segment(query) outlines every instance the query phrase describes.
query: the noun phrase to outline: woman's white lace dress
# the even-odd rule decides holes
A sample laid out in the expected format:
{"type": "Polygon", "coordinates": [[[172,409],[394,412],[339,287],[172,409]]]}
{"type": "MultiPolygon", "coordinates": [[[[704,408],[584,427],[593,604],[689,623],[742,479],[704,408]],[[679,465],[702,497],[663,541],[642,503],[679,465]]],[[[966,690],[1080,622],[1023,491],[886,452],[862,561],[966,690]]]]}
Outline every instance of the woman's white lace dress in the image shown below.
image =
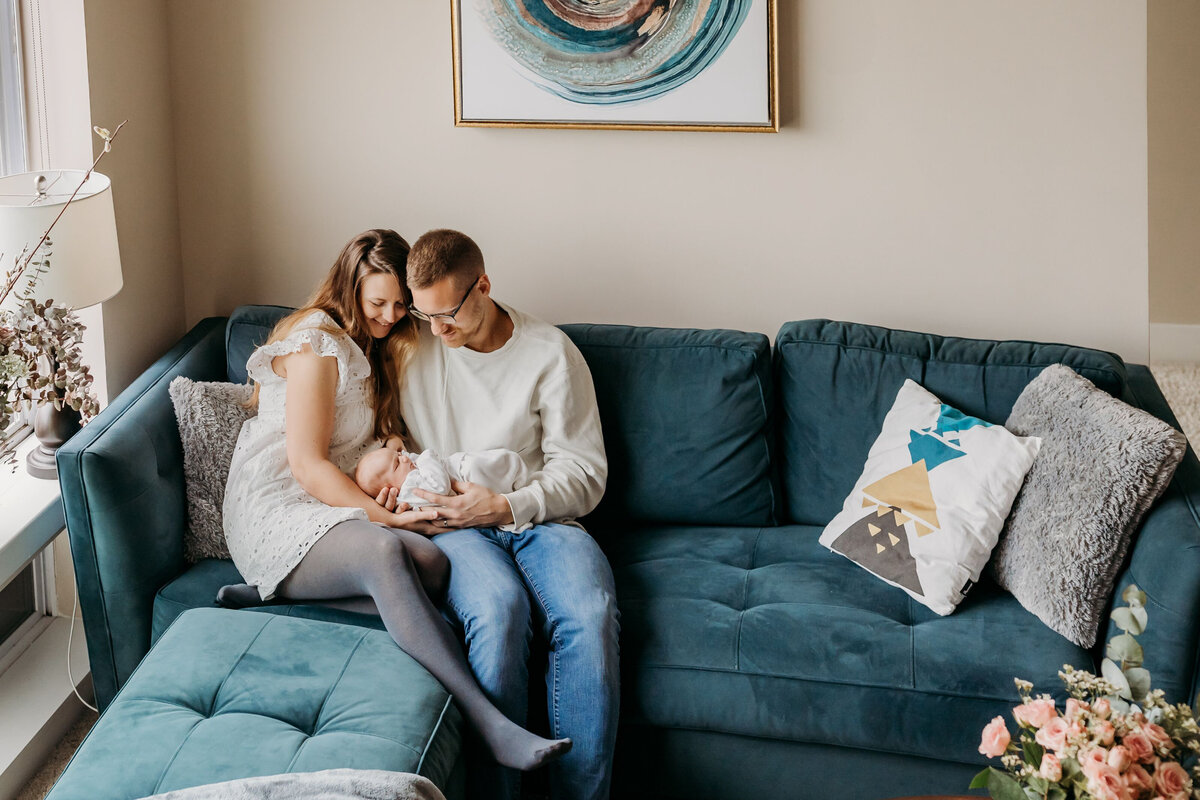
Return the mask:
{"type": "Polygon", "coordinates": [[[324,311],[305,317],[285,339],[259,347],[246,362],[249,376],[260,384],[258,415],[243,424],[231,463],[223,509],[225,534],[233,561],[247,583],[256,585],[263,600],[272,598],[279,583],[293,571],[316,541],[335,524],[352,519],[367,519],[366,512],[357,508],[329,507],[307,493],[293,477],[287,460],[285,430],[286,379],[277,375],[270,365],[275,357],[299,351],[307,343],[319,356],[336,358],[338,367],[334,428],[329,448],[329,458],[341,471],[351,474],[360,456],[378,446],[373,437],[374,417],[367,381],[372,370],[364,354],[324,311]],[[317,326],[331,328],[339,333],[320,330],[317,326]]]}

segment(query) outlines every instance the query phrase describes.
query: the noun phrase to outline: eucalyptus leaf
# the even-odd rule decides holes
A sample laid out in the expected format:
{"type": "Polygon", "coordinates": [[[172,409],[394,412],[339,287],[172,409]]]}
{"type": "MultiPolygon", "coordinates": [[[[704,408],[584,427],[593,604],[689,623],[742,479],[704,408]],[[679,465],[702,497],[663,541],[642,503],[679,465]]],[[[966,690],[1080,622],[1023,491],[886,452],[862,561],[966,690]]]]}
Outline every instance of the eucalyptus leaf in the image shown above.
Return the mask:
{"type": "MultiPolygon", "coordinates": [[[[1113,611],[1111,617],[1115,625],[1123,631],[1136,636],[1142,634],[1144,629],[1143,624],[1134,613],[1134,610],[1130,608],[1119,608],[1113,611]]],[[[1142,612],[1142,617],[1145,617],[1145,609],[1136,609],[1142,612]]]]}
{"type": "Polygon", "coordinates": [[[987,788],[992,800],[1027,800],[1027,796],[1018,782],[1007,774],[992,767],[989,777],[987,788]]]}
{"type": "Polygon", "coordinates": [[[1119,666],[1110,659],[1107,658],[1102,661],[1101,667],[1102,677],[1111,683],[1119,696],[1127,699],[1131,699],[1130,695],[1131,693],[1128,681],[1119,666]]]}
{"type": "Polygon", "coordinates": [[[971,789],[980,789],[987,788],[990,774],[992,767],[987,767],[980,771],[972,780],[968,788],[971,789]]]}
{"type": "Polygon", "coordinates": [[[1109,641],[1106,652],[1108,658],[1121,663],[1125,667],[1142,665],[1143,649],[1133,636],[1126,633],[1114,637],[1109,641]]]}
{"type": "Polygon", "coordinates": [[[1136,606],[1132,606],[1130,610],[1134,617],[1140,623],[1143,633],[1148,626],[1148,614],[1144,606],[1140,605],[1136,606]]]}
{"type": "Polygon", "coordinates": [[[1056,784],[1050,786],[1046,795],[1046,800],[1067,800],[1066,790],[1060,785],[1056,784]]]}
{"type": "Polygon", "coordinates": [[[1136,702],[1141,702],[1149,692],[1151,687],[1151,676],[1149,671],[1140,667],[1136,667],[1124,670],[1124,674],[1130,687],[1131,699],[1136,702]]]}

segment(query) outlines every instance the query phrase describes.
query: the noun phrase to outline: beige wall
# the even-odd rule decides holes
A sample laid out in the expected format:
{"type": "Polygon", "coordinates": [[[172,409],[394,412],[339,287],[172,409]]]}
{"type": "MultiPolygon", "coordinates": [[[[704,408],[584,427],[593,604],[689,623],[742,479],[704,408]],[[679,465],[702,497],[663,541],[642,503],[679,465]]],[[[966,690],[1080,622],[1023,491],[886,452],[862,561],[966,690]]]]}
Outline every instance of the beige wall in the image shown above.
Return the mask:
{"type": "Polygon", "coordinates": [[[393,226],[411,238],[432,227],[457,227],[474,235],[485,251],[498,296],[549,320],[745,328],[773,334],[784,320],[822,316],[963,335],[1069,341],[1112,349],[1141,362],[1147,349],[1146,9],[1123,0],[986,0],[779,0],[783,132],[776,135],[453,128],[449,3],[382,0],[168,0],[174,118],[187,321],[252,302],[300,303],[349,236],[368,226],[393,226]]]}
{"type": "Polygon", "coordinates": [[[1200,46],[1200,4],[1193,0],[1154,0],[1148,4],[1148,84],[1150,256],[1150,320],[1156,323],[1200,325],[1200,46]]]}
{"type": "Polygon", "coordinates": [[[91,120],[111,129],[124,119],[130,120],[100,167],[112,180],[124,284],[121,293],[103,305],[104,337],[109,393],[114,397],[185,332],[174,144],[170,101],[167,8],[164,0],[84,0],[91,120]]]}

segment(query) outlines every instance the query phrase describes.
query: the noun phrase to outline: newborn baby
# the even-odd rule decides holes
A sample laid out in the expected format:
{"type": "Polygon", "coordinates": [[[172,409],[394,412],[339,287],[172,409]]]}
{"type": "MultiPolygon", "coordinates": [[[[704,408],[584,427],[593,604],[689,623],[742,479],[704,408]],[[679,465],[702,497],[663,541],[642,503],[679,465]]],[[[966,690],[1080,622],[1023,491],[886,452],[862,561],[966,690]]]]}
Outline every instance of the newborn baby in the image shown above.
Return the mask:
{"type": "Polygon", "coordinates": [[[530,483],[529,471],[517,453],[506,449],[455,453],[444,459],[432,450],[426,450],[418,455],[382,447],[363,456],[355,468],[354,480],[367,495],[376,498],[385,487],[399,488],[398,500],[416,509],[432,503],[416,494],[414,490],[421,489],[443,496],[456,495],[451,486],[452,480],[476,483],[502,495],[530,483]]]}

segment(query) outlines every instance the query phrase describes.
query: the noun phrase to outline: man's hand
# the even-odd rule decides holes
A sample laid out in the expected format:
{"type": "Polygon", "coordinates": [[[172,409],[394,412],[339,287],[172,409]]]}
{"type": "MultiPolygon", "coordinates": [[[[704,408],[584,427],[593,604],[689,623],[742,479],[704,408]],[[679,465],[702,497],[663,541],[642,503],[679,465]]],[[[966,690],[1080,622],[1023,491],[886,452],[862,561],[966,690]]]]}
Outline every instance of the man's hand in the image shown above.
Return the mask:
{"type": "Polygon", "coordinates": [[[432,503],[442,506],[438,511],[438,518],[434,523],[437,527],[447,530],[452,529],[490,527],[513,523],[513,518],[511,509],[505,497],[479,484],[461,481],[451,481],[451,489],[458,494],[447,496],[416,488],[415,493],[432,503]]]}

